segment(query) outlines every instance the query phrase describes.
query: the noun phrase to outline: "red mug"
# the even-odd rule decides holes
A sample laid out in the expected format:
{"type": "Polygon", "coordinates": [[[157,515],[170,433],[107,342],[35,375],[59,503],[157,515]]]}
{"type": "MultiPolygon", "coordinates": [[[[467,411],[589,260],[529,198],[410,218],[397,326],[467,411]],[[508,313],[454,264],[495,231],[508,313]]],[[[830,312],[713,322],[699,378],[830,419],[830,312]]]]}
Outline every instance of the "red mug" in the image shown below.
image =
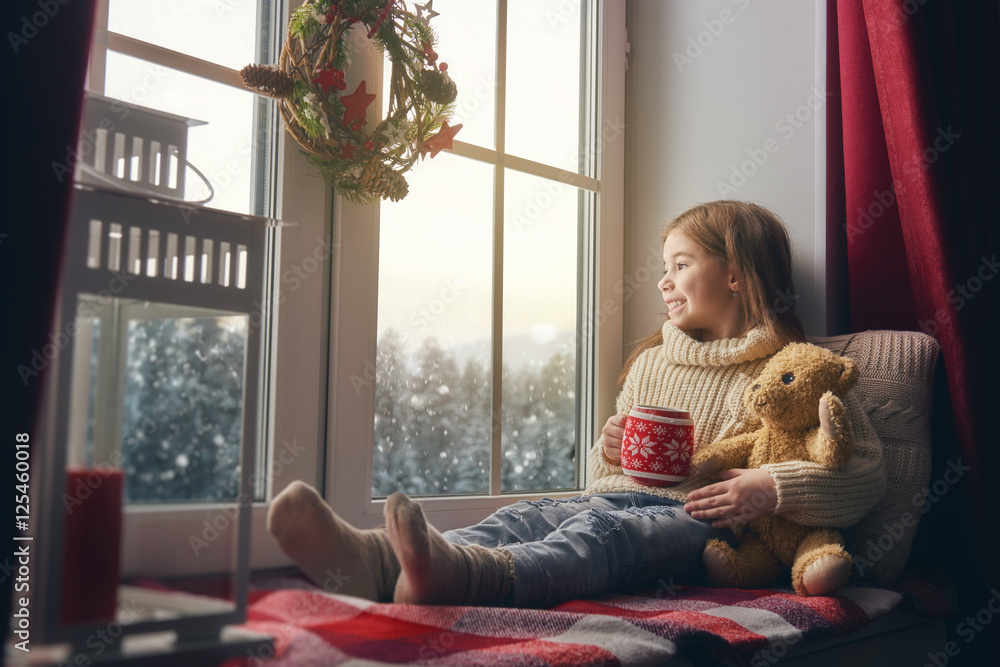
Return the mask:
{"type": "Polygon", "coordinates": [[[694,445],[694,425],[688,411],[668,407],[636,406],[628,413],[622,447],[621,465],[624,473],[645,486],[666,487],[671,486],[686,480],[694,445]]]}

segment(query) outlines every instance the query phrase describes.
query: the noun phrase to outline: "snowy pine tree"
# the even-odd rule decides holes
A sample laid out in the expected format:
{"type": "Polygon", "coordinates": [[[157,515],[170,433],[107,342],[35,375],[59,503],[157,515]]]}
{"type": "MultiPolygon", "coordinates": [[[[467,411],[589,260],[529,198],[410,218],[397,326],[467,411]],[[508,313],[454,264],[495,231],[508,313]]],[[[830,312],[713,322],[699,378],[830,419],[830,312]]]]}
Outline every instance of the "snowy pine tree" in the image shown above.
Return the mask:
{"type": "Polygon", "coordinates": [[[122,450],[127,502],[195,501],[236,499],[239,483],[245,330],[220,323],[220,317],[192,318],[136,319],[128,322],[122,431],[122,450]]]}
{"type": "MultiPolygon", "coordinates": [[[[402,335],[390,329],[380,338],[377,348],[375,403],[375,446],[372,495],[386,496],[398,490],[414,495],[485,493],[489,488],[490,442],[494,421],[492,410],[492,382],[488,367],[474,358],[467,360],[460,373],[456,359],[434,339],[425,339],[414,353],[407,353],[402,335]]],[[[503,375],[502,461],[501,482],[503,491],[568,489],[576,486],[576,440],[575,357],[571,350],[554,353],[544,364],[526,365],[513,373],[506,369],[503,375]]]]}

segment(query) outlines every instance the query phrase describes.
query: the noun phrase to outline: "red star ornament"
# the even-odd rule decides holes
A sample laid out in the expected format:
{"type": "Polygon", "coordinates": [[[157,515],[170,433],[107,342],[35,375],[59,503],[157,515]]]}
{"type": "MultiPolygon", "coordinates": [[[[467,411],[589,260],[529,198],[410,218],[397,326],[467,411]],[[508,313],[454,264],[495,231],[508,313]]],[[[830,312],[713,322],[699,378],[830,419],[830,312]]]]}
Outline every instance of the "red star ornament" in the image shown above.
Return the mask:
{"type": "Polygon", "coordinates": [[[336,74],[337,70],[324,68],[317,77],[313,79],[313,83],[321,86],[324,96],[328,93],[330,88],[336,88],[338,84],[338,78],[336,74]]]}
{"type": "Polygon", "coordinates": [[[353,158],[356,147],[349,143],[345,143],[341,148],[341,151],[344,158],[349,160],[353,158]]]}
{"type": "Polygon", "coordinates": [[[368,105],[375,99],[376,94],[366,94],[366,82],[362,80],[353,94],[341,97],[341,100],[345,107],[345,113],[341,123],[344,127],[356,120],[365,123],[365,112],[368,105]]]}
{"type": "Polygon", "coordinates": [[[421,148],[422,153],[430,152],[430,157],[433,158],[442,150],[452,150],[454,137],[464,125],[449,126],[447,119],[443,124],[438,134],[424,142],[421,148]]]}

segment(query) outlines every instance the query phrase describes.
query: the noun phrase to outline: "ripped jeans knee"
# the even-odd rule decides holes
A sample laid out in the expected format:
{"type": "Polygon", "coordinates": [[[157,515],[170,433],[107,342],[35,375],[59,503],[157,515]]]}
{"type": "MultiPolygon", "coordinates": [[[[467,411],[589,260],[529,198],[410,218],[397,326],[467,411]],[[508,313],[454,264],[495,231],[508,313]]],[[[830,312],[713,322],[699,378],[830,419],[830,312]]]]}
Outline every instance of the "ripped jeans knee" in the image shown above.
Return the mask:
{"type": "Polygon", "coordinates": [[[600,544],[607,544],[610,532],[619,529],[621,524],[621,518],[599,507],[595,507],[588,510],[585,514],[589,528],[594,536],[600,544]]]}
{"type": "Polygon", "coordinates": [[[661,505],[654,505],[650,506],[633,506],[626,509],[627,513],[637,516],[643,516],[652,518],[658,516],[667,516],[671,518],[675,516],[675,511],[673,507],[661,505]]]}
{"type": "Polygon", "coordinates": [[[587,503],[591,502],[591,497],[579,495],[566,498],[556,499],[545,497],[537,501],[526,500],[521,502],[527,505],[537,508],[557,506],[561,504],[572,503],[587,503]]]}
{"type": "Polygon", "coordinates": [[[578,504],[591,502],[590,496],[573,496],[568,498],[554,499],[545,496],[539,500],[524,500],[504,508],[500,510],[506,518],[512,521],[521,521],[523,518],[523,513],[530,508],[541,511],[545,508],[554,507],[567,504],[578,504]]]}
{"type": "Polygon", "coordinates": [[[506,507],[501,510],[506,518],[512,521],[521,521],[523,515],[519,509],[514,505],[506,507]]]}

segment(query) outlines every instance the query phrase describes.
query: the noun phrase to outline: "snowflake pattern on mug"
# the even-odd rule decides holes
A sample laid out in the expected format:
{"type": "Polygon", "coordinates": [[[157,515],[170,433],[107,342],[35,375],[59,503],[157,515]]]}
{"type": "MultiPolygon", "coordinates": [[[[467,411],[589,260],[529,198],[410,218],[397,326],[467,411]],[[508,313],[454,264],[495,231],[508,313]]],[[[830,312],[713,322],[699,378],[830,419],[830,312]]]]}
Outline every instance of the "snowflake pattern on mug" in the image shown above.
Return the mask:
{"type": "Polygon", "coordinates": [[[644,458],[648,458],[653,451],[652,445],[650,443],[650,436],[641,437],[637,434],[632,434],[629,439],[629,443],[627,447],[628,451],[634,456],[641,454],[644,458]]]}
{"type": "Polygon", "coordinates": [[[689,474],[692,427],[690,423],[683,423],[686,418],[676,417],[664,418],[658,415],[655,408],[634,408],[635,415],[630,413],[622,443],[621,462],[624,473],[632,477],[641,484],[652,486],[668,486],[681,482],[689,474]]]}
{"type": "Polygon", "coordinates": [[[686,462],[689,457],[689,453],[687,448],[684,443],[679,443],[676,439],[672,439],[669,443],[665,443],[666,453],[671,459],[686,462]]]}

